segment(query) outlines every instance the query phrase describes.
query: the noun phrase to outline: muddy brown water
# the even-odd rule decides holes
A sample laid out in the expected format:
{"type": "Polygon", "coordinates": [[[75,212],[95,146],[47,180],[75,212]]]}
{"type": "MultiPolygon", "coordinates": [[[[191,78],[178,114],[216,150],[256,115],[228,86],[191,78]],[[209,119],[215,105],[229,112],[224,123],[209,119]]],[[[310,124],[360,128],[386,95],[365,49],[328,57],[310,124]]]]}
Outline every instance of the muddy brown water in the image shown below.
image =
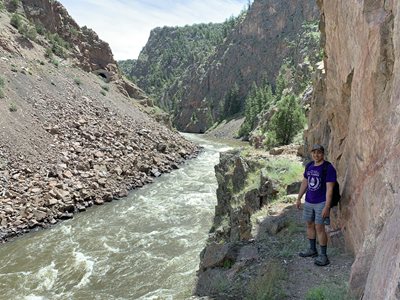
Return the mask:
{"type": "Polygon", "coordinates": [[[194,135],[187,135],[188,138],[201,145],[206,149],[197,158],[187,162],[178,170],[164,175],[153,183],[130,193],[127,198],[88,210],[50,229],[32,233],[0,246],[0,299],[169,299],[184,299],[190,296],[194,286],[199,262],[199,254],[204,247],[213,220],[217,184],[214,172],[214,165],[218,163],[219,153],[232,147],[194,135]]]}

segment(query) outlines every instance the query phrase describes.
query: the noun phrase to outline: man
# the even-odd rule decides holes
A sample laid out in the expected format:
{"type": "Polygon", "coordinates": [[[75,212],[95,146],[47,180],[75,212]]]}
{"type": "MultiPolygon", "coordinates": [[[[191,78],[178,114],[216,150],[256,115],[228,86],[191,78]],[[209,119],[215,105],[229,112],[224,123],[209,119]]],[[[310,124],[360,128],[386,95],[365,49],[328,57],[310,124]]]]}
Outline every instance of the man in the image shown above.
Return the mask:
{"type": "Polygon", "coordinates": [[[327,254],[327,235],[325,230],[325,226],[330,224],[329,216],[333,190],[337,177],[335,168],[328,162],[324,160],[324,147],[316,143],[311,150],[313,162],[309,163],[305,170],[303,179],[298,196],[296,205],[299,210],[301,206],[301,199],[306,191],[303,215],[303,219],[307,225],[307,236],[310,246],[308,250],[298,254],[302,257],[317,257],[314,262],[319,266],[325,266],[330,263],[327,254]],[[317,236],[321,251],[319,255],[316,247],[316,238],[317,236]]]}

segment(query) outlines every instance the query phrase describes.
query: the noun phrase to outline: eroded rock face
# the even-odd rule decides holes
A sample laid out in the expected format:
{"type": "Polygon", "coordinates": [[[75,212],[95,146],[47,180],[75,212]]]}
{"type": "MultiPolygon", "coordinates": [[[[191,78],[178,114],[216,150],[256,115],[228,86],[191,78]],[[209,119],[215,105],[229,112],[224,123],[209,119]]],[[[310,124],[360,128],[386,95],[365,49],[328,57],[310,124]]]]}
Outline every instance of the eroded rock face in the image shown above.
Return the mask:
{"type": "Polygon", "coordinates": [[[325,71],[314,94],[309,121],[309,130],[306,136],[308,146],[318,141],[328,147],[328,157],[337,167],[343,195],[341,209],[335,221],[336,225],[343,230],[348,247],[357,255],[352,270],[350,288],[359,296],[364,295],[364,299],[395,299],[399,295],[400,263],[400,230],[399,223],[400,183],[398,178],[400,174],[400,64],[400,1],[353,1],[341,0],[335,1],[319,0],[322,14],[322,27],[325,43],[325,71]]]}
{"type": "MultiPolygon", "coordinates": [[[[261,166],[254,160],[241,156],[239,151],[233,150],[220,154],[220,163],[214,167],[218,183],[217,196],[218,201],[215,211],[214,221],[207,244],[200,256],[200,263],[195,294],[202,296],[218,296],[221,291],[215,289],[216,283],[223,278],[233,278],[247,262],[258,259],[259,254],[256,246],[250,241],[255,238],[252,231],[254,225],[251,220],[252,215],[275,196],[278,191],[278,185],[262,172],[257,173],[261,166]],[[249,176],[259,176],[259,184],[249,185],[249,176]]],[[[238,294],[230,298],[225,294],[225,299],[237,299],[238,294]]],[[[275,223],[269,227],[277,227],[275,234],[279,229],[275,223]]]]}
{"type": "Polygon", "coordinates": [[[85,27],[81,28],[79,26],[68,13],[66,9],[58,1],[40,0],[22,0],[24,10],[28,18],[36,22],[40,22],[46,29],[52,33],[56,33],[65,40],[75,46],[74,54],[78,60],[81,67],[87,71],[93,71],[103,69],[105,74],[109,72],[112,77],[117,73],[116,63],[113,57],[112,51],[107,43],[99,39],[98,35],[92,30],[85,27]]]}

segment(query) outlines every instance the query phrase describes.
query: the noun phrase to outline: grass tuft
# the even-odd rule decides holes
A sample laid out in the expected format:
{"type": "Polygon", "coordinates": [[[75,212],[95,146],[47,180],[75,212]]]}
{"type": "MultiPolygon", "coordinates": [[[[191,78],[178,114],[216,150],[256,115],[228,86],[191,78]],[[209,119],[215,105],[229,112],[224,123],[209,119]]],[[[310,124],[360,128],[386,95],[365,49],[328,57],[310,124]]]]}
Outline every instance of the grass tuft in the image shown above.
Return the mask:
{"type": "Polygon", "coordinates": [[[306,295],[306,300],[350,300],[354,299],[348,294],[348,290],[347,285],[344,281],[342,284],[338,284],[332,283],[326,284],[316,287],[313,288],[308,291],[306,295]]]}
{"type": "Polygon", "coordinates": [[[82,82],[80,78],[74,78],[74,83],[79,86],[83,83],[82,82]]]}
{"type": "Polygon", "coordinates": [[[284,281],[287,276],[286,272],[282,268],[279,262],[273,261],[269,261],[264,268],[265,272],[262,274],[260,274],[251,281],[245,299],[252,300],[265,300],[284,299],[285,295],[284,291],[281,287],[282,281],[284,281]]]}
{"type": "Polygon", "coordinates": [[[12,112],[16,112],[17,110],[17,106],[13,101],[11,104],[10,102],[9,111],[12,112]]]}

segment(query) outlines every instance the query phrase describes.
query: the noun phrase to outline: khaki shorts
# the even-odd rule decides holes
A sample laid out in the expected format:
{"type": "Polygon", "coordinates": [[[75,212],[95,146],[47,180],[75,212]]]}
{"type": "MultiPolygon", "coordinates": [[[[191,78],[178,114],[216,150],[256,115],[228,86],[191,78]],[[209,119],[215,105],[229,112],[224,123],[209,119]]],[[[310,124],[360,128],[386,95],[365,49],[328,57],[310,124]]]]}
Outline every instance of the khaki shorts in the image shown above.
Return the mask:
{"type": "Polygon", "coordinates": [[[330,225],[330,221],[329,217],[325,218],[322,217],[322,210],[323,210],[325,206],[325,202],[317,203],[316,204],[305,202],[303,212],[303,220],[306,222],[313,222],[316,224],[321,224],[330,225]]]}

